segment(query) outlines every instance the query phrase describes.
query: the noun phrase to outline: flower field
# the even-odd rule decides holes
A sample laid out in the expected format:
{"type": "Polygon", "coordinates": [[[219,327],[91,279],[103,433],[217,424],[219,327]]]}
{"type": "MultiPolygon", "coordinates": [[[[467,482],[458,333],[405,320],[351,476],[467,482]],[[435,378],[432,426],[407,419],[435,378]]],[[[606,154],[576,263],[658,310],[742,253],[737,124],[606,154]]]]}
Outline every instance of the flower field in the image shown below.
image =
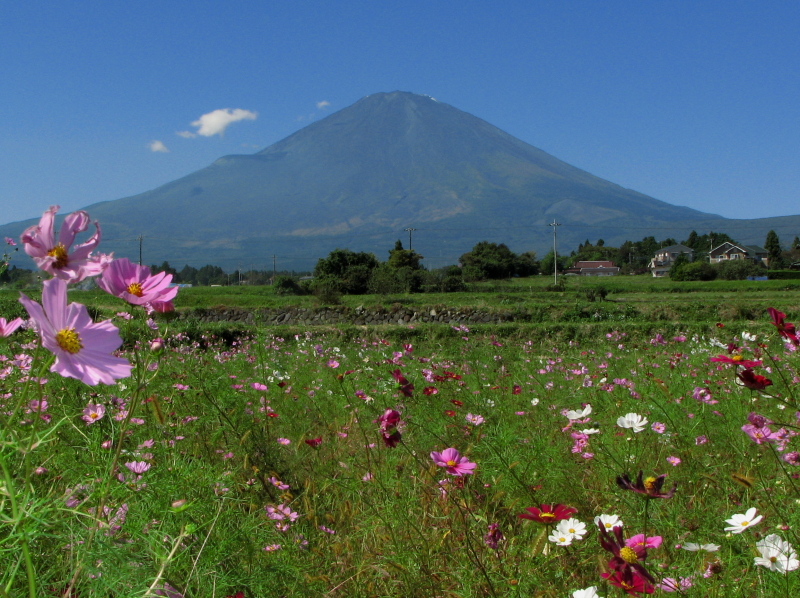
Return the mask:
{"type": "Polygon", "coordinates": [[[279,596],[415,597],[684,595],[691,596],[794,596],[800,591],[797,531],[800,527],[800,460],[797,331],[777,305],[736,335],[720,323],[701,334],[635,334],[617,328],[582,342],[500,337],[461,325],[437,331],[420,326],[409,343],[374,330],[344,335],[335,329],[305,330],[281,337],[256,327],[236,339],[171,330],[167,315],[176,296],[167,281],[124,261],[94,254],[95,240],[69,251],[76,232],[90,224],[81,214],[67,218],[56,242],[51,211],[23,239],[26,250],[52,278],[44,282],[41,302],[22,296],[28,319],[0,322],[0,436],[0,596],[248,598],[279,596]],[[98,276],[100,287],[118,298],[118,313],[110,320],[94,322],[83,305],[68,302],[67,287],[85,276],[98,276]]]}

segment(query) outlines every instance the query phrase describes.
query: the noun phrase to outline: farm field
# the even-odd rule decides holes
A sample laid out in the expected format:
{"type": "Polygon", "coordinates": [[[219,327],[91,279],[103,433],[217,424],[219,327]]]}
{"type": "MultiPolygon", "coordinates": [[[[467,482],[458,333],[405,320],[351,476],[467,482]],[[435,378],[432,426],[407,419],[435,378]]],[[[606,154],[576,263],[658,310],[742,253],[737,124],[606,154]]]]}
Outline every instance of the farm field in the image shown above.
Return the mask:
{"type": "MultiPolygon", "coordinates": [[[[158,315],[148,326],[144,312],[100,293],[69,291],[70,300],[98,306],[120,329],[132,372],[112,385],[90,386],[48,371],[53,355],[38,346],[33,330],[18,330],[3,342],[2,513],[4,517],[0,595],[17,596],[422,596],[594,596],[680,592],[705,596],[794,596],[799,588],[796,556],[800,478],[797,433],[797,352],[772,323],[765,308],[776,307],[791,321],[798,315],[797,292],[785,283],[700,283],[690,292],[671,292],[670,281],[605,281],[608,301],[587,301],[584,291],[596,281],[569,281],[566,292],[548,292],[534,278],[462,295],[342,298],[345,305],[445,305],[500,310],[548,307],[540,321],[477,326],[441,324],[371,327],[267,327],[200,323],[158,315]],[[584,310],[633,316],[621,319],[568,316],[584,310]],[[601,534],[596,518],[612,531],[601,534]]],[[[226,305],[247,309],[314,298],[269,296],[262,288],[183,289],[176,299],[177,311],[226,305]]]]}

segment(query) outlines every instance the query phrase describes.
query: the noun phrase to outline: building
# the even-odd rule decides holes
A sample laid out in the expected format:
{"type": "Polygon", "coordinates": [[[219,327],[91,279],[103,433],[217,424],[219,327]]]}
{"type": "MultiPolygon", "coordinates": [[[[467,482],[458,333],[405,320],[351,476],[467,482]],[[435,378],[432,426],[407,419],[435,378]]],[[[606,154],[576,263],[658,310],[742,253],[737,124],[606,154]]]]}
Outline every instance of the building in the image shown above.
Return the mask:
{"type": "Polygon", "coordinates": [[[571,267],[565,271],[565,274],[571,274],[585,276],[612,276],[618,274],[620,270],[612,261],[578,261],[571,267]]]}
{"type": "Polygon", "coordinates": [[[768,266],[768,252],[763,248],[756,246],[739,245],[728,242],[726,242],[711,250],[709,254],[710,262],[715,263],[725,262],[729,260],[749,260],[755,263],[760,262],[768,266]]]}
{"type": "Polygon", "coordinates": [[[694,250],[686,245],[678,244],[659,249],[651,260],[648,266],[652,273],[653,277],[662,277],[667,276],[672,264],[680,254],[687,254],[689,261],[693,261],[693,256],[694,250]]]}

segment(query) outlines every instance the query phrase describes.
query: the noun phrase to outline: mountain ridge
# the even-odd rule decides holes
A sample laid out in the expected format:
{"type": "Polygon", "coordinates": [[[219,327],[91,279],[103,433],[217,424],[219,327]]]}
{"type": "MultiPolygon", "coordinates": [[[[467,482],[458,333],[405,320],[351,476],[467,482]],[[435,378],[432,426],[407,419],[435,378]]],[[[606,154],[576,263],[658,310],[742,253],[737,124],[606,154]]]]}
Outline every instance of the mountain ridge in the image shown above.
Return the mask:
{"type": "MultiPolygon", "coordinates": [[[[562,224],[558,235],[565,248],[589,238],[603,238],[607,244],[648,236],[685,238],[691,228],[720,230],[736,221],[682,206],[675,206],[594,176],[518,139],[484,120],[426,96],[397,91],[370,95],[303,128],[254,154],[234,154],[220,157],[203,169],[144,193],[87,206],[91,218],[100,220],[104,233],[103,249],[133,258],[138,252],[137,236],[148,238],[146,262],[197,263],[270,265],[272,255],[303,257],[307,263],[337,247],[373,251],[381,260],[407,227],[418,229],[414,247],[424,255],[451,263],[480,240],[503,242],[516,251],[546,252],[551,244],[551,228],[545,226],[555,218],[562,224]]],[[[0,233],[15,237],[35,220],[1,226],[0,233]]],[[[800,217],[776,217],[784,227],[800,229],[800,217]]],[[[748,227],[748,235],[758,234],[756,224],[748,227]]]]}

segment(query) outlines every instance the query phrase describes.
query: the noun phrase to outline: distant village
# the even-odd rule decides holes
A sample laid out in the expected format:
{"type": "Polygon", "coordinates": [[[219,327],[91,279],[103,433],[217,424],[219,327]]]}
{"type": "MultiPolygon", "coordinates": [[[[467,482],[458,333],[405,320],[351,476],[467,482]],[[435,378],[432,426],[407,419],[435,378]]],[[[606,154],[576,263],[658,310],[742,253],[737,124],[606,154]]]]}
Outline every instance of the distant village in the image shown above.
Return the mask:
{"type": "MultiPolygon", "coordinates": [[[[607,246],[601,238],[592,244],[588,239],[569,254],[551,251],[539,259],[534,252],[514,253],[504,244],[482,241],[460,257],[457,264],[433,270],[424,267],[424,256],[404,247],[399,239],[388,252],[389,258],[383,263],[372,253],[335,249],[327,257],[319,259],[313,271],[300,272],[255,270],[226,272],[219,266],[209,264],[198,269],[188,265],[179,271],[166,262],[149,266],[153,272],[166,272],[172,275],[174,285],[194,286],[275,285],[278,292],[289,294],[309,294],[324,289],[343,294],[410,292],[454,292],[467,290],[467,283],[536,275],[583,276],[651,275],[656,278],[668,277],[676,281],[711,280],[717,279],[732,280],[779,278],[800,278],[800,239],[796,236],[786,250],[774,230],[768,233],[763,247],[738,243],[726,234],[713,232],[701,235],[693,232],[680,243],[670,237],[659,242],[651,236],[638,241],[627,241],[618,247],[607,246]]],[[[7,288],[23,288],[40,284],[36,272],[9,264],[10,254],[5,254],[5,270],[0,263],[0,286],[7,288]]]]}

